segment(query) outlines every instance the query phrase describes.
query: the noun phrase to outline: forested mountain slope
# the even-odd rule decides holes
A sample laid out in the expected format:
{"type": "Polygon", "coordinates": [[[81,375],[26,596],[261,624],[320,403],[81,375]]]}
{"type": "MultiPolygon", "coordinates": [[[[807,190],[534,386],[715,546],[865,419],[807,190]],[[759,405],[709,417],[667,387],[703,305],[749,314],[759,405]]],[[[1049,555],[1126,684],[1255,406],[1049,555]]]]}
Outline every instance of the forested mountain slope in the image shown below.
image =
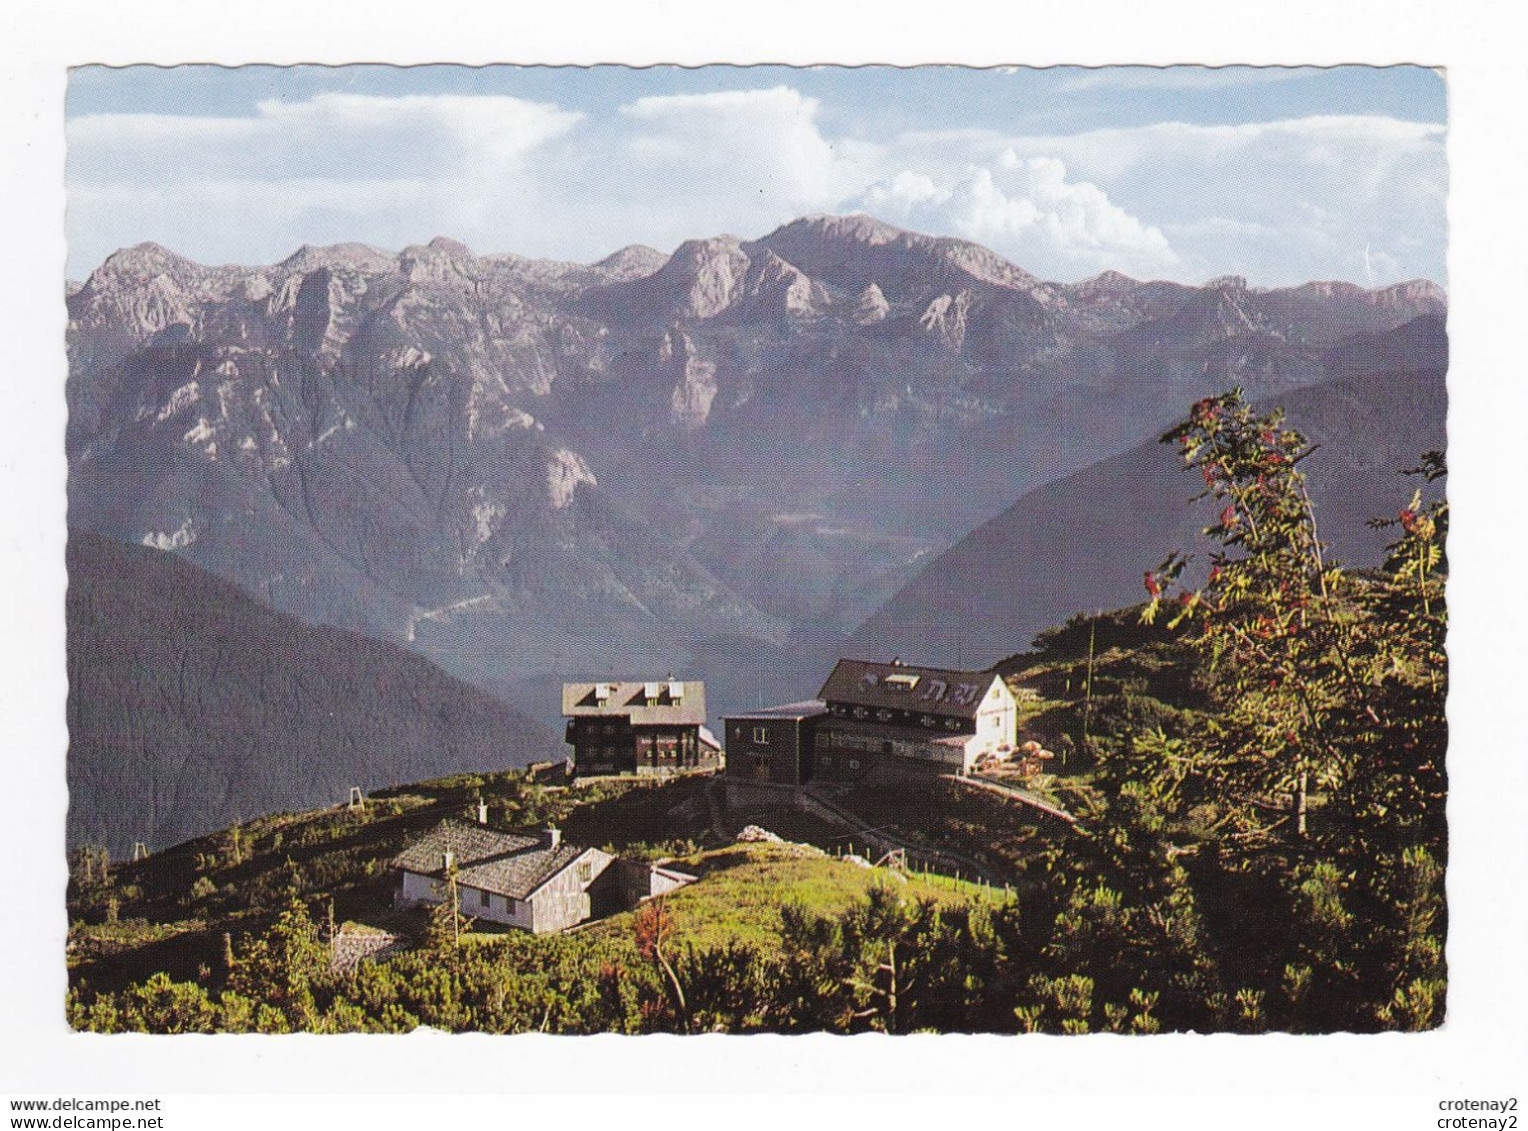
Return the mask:
{"type": "MultiPolygon", "coordinates": [[[[1216,508],[1209,501],[1190,502],[1204,485],[1184,471],[1175,451],[1153,440],[1028,494],[936,558],[869,619],[846,646],[847,654],[918,656],[927,663],[988,664],[1077,612],[1116,608],[1143,596],[1142,574],[1174,551],[1200,551],[1198,567],[1204,566],[1202,529],[1214,521],[1216,508]]],[[[1413,489],[1397,472],[1414,465],[1425,450],[1445,448],[1447,346],[1442,319],[1427,317],[1389,334],[1343,344],[1327,358],[1332,380],[1269,399],[1263,408],[1284,407],[1291,425],[1320,447],[1301,467],[1307,472],[1322,536],[1331,543],[1336,558],[1352,566],[1377,566],[1389,536],[1366,526],[1370,518],[1393,517],[1413,489]]]]}
{"type": "Polygon", "coordinates": [[[459,771],[509,768],[563,753],[557,735],[398,646],[332,628],[313,627],[261,605],[233,586],[164,551],[125,545],[75,530],[68,545],[69,843],[104,845],[120,856],[140,840],[153,849],[260,814],[342,801],[353,784],[368,788],[459,771]]]}

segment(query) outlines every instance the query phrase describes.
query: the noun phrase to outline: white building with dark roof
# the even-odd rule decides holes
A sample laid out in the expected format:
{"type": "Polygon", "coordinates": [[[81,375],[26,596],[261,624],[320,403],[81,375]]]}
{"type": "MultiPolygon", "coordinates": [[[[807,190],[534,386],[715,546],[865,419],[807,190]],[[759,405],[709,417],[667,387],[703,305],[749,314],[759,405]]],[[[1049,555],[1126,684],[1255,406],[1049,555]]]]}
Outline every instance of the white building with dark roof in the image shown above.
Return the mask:
{"type": "Polygon", "coordinates": [[[480,823],[449,818],[409,845],[391,863],[402,875],[395,901],[400,908],[439,904],[448,899],[447,869],[455,870],[458,910],[467,917],[541,933],[559,932],[694,882],[696,876],[645,861],[623,860],[601,850],[567,844],[555,828],[536,836],[488,828],[486,809],[480,809],[480,823]]]}
{"type": "Polygon", "coordinates": [[[970,773],[982,757],[1008,755],[1017,742],[1017,700],[997,672],[916,667],[895,662],[889,664],[840,659],[819,694],[828,713],[816,729],[814,771],[817,778],[848,780],[922,773],[970,773]]]}
{"type": "Polygon", "coordinates": [[[494,830],[464,821],[450,819],[404,849],[392,862],[402,875],[397,901],[400,907],[442,903],[447,899],[447,868],[455,866],[458,908],[463,915],[541,933],[561,931],[592,917],[599,894],[597,890],[616,858],[600,850],[564,844],[557,829],[538,836],[494,830]]]}
{"type": "Polygon", "coordinates": [[[983,758],[1008,756],[1017,744],[1018,702],[1002,677],[994,671],[966,671],[844,659],[837,663],[815,700],[727,716],[726,725],[729,777],[794,785],[812,780],[894,782],[940,775],[970,773],[983,758]]]}

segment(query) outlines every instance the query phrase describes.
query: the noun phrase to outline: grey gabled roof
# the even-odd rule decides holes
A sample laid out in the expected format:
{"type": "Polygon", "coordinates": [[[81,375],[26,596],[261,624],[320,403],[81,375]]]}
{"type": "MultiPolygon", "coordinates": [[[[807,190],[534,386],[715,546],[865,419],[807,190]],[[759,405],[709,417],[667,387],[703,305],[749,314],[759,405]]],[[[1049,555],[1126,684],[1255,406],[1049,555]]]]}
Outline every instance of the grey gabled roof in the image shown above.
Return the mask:
{"type": "Polygon", "coordinates": [[[1002,679],[995,671],[964,671],[845,659],[840,659],[817,697],[823,700],[867,707],[917,711],[934,715],[974,718],[983,699],[994,682],[1002,679]]]}
{"type": "Polygon", "coordinates": [[[664,680],[614,680],[569,682],[562,686],[562,715],[569,717],[629,717],[631,725],[698,725],[706,722],[705,686],[703,681],[694,680],[682,681],[664,680]],[[652,683],[658,692],[655,705],[647,706],[647,687],[652,683]],[[603,704],[596,693],[601,686],[611,692],[603,704]],[[679,688],[678,702],[671,693],[671,688],[679,688]]]}
{"type": "Polygon", "coordinates": [[[827,713],[826,705],[821,699],[817,699],[735,712],[725,717],[730,721],[775,720],[782,719],[800,720],[816,717],[827,713]]]}
{"type": "Polygon", "coordinates": [[[590,850],[565,843],[552,848],[544,838],[492,830],[466,821],[448,820],[406,848],[392,861],[394,868],[443,879],[444,873],[443,855],[449,849],[455,856],[458,884],[524,900],[590,850]]]}

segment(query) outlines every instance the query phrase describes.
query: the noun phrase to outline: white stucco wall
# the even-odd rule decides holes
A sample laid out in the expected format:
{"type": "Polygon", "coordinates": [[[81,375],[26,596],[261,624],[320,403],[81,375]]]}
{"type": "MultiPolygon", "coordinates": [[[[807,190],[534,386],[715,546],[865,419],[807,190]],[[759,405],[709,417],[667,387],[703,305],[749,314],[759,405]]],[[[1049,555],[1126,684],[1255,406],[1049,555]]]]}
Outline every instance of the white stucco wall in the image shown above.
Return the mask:
{"type": "MultiPolygon", "coordinates": [[[[482,891],[462,881],[457,884],[459,910],[465,916],[541,933],[564,930],[589,918],[592,904],[586,890],[616,859],[598,849],[586,849],[572,864],[524,900],[516,900],[491,892],[485,905],[482,891]],[[588,878],[583,880],[580,866],[585,864],[588,878]]],[[[400,905],[440,904],[445,898],[444,881],[404,870],[398,897],[400,905]]]]}
{"type": "MultiPolygon", "coordinates": [[[[515,901],[491,892],[487,906],[482,905],[481,890],[459,882],[458,887],[458,909],[465,916],[529,930],[533,929],[533,915],[531,905],[524,901],[515,901]]],[[[425,875],[404,871],[399,900],[405,905],[436,904],[444,901],[443,882],[425,875]]]]}
{"type": "Polygon", "coordinates": [[[1005,682],[999,678],[991,685],[978,710],[975,741],[968,749],[967,766],[982,754],[994,752],[1004,747],[1012,749],[1017,740],[1017,702],[1005,682]]]}

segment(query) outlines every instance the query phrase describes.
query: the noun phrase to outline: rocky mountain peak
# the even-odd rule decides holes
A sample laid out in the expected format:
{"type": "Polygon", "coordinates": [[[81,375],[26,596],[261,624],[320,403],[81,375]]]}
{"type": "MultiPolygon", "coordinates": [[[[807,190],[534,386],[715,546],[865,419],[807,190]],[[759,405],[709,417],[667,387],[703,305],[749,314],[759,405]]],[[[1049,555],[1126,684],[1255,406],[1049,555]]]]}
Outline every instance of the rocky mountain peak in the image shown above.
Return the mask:
{"type": "Polygon", "coordinates": [[[398,257],[398,269],[411,283],[449,283],[474,273],[476,261],[464,244],[442,237],[437,237],[424,246],[412,245],[404,249],[398,257]]]}
{"type": "Polygon", "coordinates": [[[389,273],[397,269],[396,257],[368,245],[356,242],[345,242],[328,246],[304,245],[286,259],[277,264],[278,270],[304,274],[320,268],[337,268],[353,270],[365,274],[389,273]]]}
{"type": "Polygon", "coordinates": [[[464,243],[448,237],[438,235],[430,240],[427,246],[432,250],[442,253],[455,260],[472,260],[474,256],[470,249],[464,243]]]}
{"type": "Polygon", "coordinates": [[[1129,290],[1140,285],[1139,281],[1116,270],[1107,270],[1072,286],[1073,291],[1092,293],[1117,293],[1129,290]]]}
{"type": "Polygon", "coordinates": [[[608,272],[617,279],[633,279],[647,276],[659,271],[669,258],[661,252],[647,245],[633,244],[624,247],[591,265],[608,272]]]}
{"type": "Polygon", "coordinates": [[[1205,291],[1246,291],[1248,287],[1248,281],[1245,277],[1240,275],[1229,274],[1216,277],[1205,283],[1204,287],[1205,291]]]}
{"type": "Polygon", "coordinates": [[[860,213],[842,216],[818,215],[791,222],[758,241],[811,277],[858,292],[873,282],[895,302],[910,298],[926,301],[936,293],[932,287],[956,287],[979,283],[1027,291],[1037,280],[994,252],[968,241],[946,237],[932,237],[909,232],[860,213]]]}
{"type": "Polygon", "coordinates": [[[206,270],[200,264],[179,255],[154,242],[144,242],[129,248],[119,250],[108,257],[95,275],[148,278],[161,274],[176,274],[206,270]]]}
{"type": "Polygon", "coordinates": [[[868,244],[888,244],[908,235],[906,231],[865,213],[844,214],[814,214],[803,217],[779,229],[776,234],[789,232],[798,235],[815,234],[828,239],[853,241],[868,244]]]}
{"type": "Polygon", "coordinates": [[[618,310],[644,313],[668,321],[673,319],[699,321],[712,318],[729,308],[741,294],[750,263],[750,258],[736,237],[723,236],[685,241],[658,271],[648,276],[612,285],[610,297],[618,310]]]}
{"type": "Polygon", "coordinates": [[[1418,279],[1383,287],[1373,292],[1376,299],[1383,303],[1394,305],[1416,304],[1426,308],[1429,312],[1440,313],[1447,307],[1447,294],[1444,288],[1429,280],[1418,279]]]}

